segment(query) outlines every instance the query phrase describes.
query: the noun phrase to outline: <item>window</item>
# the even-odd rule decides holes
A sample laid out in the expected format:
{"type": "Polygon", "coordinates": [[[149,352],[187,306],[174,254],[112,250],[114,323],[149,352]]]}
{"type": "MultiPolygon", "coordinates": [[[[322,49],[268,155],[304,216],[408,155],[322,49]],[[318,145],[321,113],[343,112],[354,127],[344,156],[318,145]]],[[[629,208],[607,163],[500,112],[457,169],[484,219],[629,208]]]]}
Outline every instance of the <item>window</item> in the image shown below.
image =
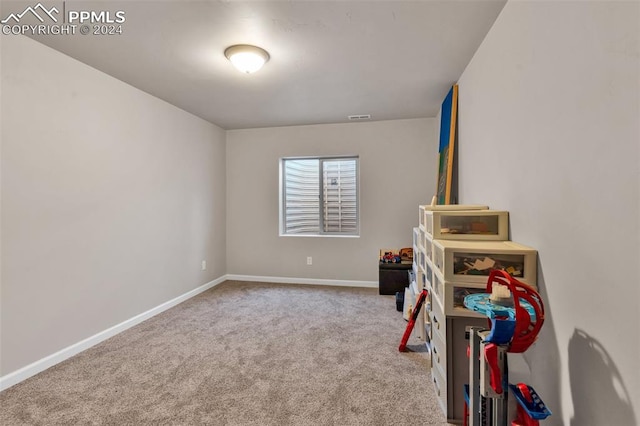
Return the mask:
{"type": "Polygon", "coordinates": [[[358,217],[358,157],[322,157],[318,158],[285,158],[281,160],[280,172],[281,184],[281,202],[280,231],[281,235],[358,235],[359,228],[358,217]]]}

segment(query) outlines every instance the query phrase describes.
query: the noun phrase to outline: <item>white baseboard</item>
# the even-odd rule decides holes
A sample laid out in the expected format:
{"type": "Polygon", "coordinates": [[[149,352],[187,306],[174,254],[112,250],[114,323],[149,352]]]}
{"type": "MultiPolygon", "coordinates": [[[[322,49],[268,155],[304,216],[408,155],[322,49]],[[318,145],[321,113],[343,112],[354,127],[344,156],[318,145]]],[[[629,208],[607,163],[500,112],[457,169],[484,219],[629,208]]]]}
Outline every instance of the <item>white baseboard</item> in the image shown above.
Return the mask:
{"type": "Polygon", "coordinates": [[[319,279],[309,278],[274,277],[270,276],[237,275],[232,274],[228,274],[225,279],[229,280],[259,282],[275,283],[298,284],[324,285],[331,286],[363,287],[370,288],[378,288],[378,281],[366,281],[344,280],[319,279]]]}
{"type": "Polygon", "coordinates": [[[229,278],[225,275],[147,311],[70,346],[4,376],[0,377],[0,392],[57,364],[87,349],[160,313],[223,282],[229,278]]]}

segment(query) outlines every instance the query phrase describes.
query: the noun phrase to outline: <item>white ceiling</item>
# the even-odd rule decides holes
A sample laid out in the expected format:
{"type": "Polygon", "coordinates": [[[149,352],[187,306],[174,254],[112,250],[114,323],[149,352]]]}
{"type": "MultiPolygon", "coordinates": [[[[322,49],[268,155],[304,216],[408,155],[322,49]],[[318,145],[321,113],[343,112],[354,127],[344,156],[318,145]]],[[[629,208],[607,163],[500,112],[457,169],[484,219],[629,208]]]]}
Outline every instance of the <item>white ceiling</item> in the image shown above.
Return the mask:
{"type": "MultiPolygon", "coordinates": [[[[373,120],[433,117],[451,85],[457,81],[507,0],[424,1],[165,1],[91,2],[65,1],[65,9],[124,11],[127,19],[122,25],[123,34],[107,36],[86,35],[34,37],[41,42],[85,63],[226,129],[346,122],[348,115],[371,114],[373,120]],[[259,73],[247,75],[236,71],[224,56],[225,48],[234,44],[255,44],[267,50],[272,58],[259,73]]],[[[19,9],[18,5],[3,1],[2,16],[19,9]]],[[[35,5],[38,0],[25,3],[35,5]]]]}

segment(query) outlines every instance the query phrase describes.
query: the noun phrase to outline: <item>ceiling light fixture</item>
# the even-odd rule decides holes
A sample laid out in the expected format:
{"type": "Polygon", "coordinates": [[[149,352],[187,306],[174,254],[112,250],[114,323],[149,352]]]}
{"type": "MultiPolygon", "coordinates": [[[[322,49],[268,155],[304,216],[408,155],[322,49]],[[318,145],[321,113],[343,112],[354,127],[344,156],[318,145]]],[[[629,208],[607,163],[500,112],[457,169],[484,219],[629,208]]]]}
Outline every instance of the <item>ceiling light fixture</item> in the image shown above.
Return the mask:
{"type": "Polygon", "coordinates": [[[238,70],[244,73],[252,73],[258,71],[268,61],[270,57],[267,51],[259,47],[250,45],[234,45],[229,47],[224,51],[225,55],[238,70]]]}

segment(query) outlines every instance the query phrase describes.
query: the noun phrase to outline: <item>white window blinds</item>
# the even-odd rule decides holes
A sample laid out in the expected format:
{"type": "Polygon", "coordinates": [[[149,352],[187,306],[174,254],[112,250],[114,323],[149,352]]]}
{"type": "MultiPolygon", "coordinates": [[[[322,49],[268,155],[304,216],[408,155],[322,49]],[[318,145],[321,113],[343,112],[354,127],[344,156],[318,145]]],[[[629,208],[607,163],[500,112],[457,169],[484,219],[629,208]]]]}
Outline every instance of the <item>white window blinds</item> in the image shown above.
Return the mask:
{"type": "Polygon", "coordinates": [[[357,232],[357,186],[356,161],[352,159],[346,160],[322,160],[323,176],[323,231],[327,233],[342,233],[353,234],[357,232]]]}
{"type": "Polygon", "coordinates": [[[307,159],[295,160],[284,160],[284,234],[318,234],[320,229],[319,208],[320,204],[319,189],[319,161],[315,159],[307,159]]]}
{"type": "Polygon", "coordinates": [[[358,160],[356,156],[346,158],[320,158],[282,159],[282,194],[283,204],[281,221],[283,234],[305,234],[309,235],[338,234],[357,235],[358,231],[358,160]]]}

